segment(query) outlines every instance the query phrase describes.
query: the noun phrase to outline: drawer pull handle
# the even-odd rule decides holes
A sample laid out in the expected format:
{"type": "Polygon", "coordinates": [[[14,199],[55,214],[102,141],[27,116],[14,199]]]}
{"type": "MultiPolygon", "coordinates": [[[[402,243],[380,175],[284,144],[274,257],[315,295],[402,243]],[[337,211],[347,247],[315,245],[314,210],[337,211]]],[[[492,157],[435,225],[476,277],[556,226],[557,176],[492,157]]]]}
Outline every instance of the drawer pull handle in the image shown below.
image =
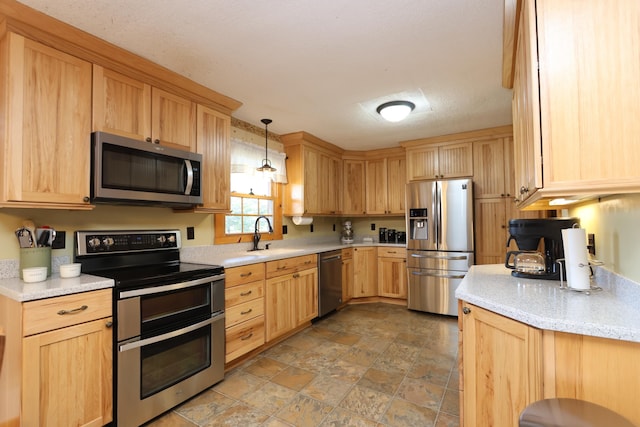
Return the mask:
{"type": "Polygon", "coordinates": [[[247,296],[251,294],[252,292],[252,290],[248,290],[250,291],[242,292],[241,291],[240,296],[247,296]]]}
{"type": "Polygon", "coordinates": [[[244,315],[251,313],[252,311],[252,309],[250,309],[246,311],[243,311],[239,314],[244,315]]]}
{"type": "Polygon", "coordinates": [[[244,273],[240,274],[240,277],[248,277],[252,275],[252,272],[247,272],[249,273],[244,273]]]}
{"type": "Polygon", "coordinates": [[[285,266],[281,266],[277,267],[277,270],[283,270],[287,268],[286,264],[285,266]]]}
{"type": "Polygon", "coordinates": [[[81,305],[83,306],[74,309],[68,310],[61,310],[56,313],[59,315],[76,314],[85,310],[89,308],[88,307],[87,305],[81,305]]]}
{"type": "Polygon", "coordinates": [[[252,332],[247,335],[242,337],[241,340],[244,340],[242,341],[249,339],[253,336],[253,332],[252,332]]]}
{"type": "Polygon", "coordinates": [[[293,274],[293,278],[299,278],[300,276],[300,274],[296,273],[297,274],[293,274]]]}
{"type": "Polygon", "coordinates": [[[310,264],[313,262],[311,261],[305,261],[304,264],[307,265],[305,264],[310,264]]]}

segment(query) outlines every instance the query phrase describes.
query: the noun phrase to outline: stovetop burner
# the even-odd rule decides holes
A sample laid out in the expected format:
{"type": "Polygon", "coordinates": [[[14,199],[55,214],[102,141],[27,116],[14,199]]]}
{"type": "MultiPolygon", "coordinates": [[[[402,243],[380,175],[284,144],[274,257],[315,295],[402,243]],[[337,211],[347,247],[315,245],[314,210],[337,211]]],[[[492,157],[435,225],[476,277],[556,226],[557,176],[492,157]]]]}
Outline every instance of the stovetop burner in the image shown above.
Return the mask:
{"type": "Polygon", "coordinates": [[[223,274],[225,269],[221,266],[180,262],[179,250],[181,246],[180,230],[110,231],[76,231],[75,236],[75,261],[83,264],[81,272],[114,279],[116,288],[120,289],[139,288],[191,280],[223,274]]]}

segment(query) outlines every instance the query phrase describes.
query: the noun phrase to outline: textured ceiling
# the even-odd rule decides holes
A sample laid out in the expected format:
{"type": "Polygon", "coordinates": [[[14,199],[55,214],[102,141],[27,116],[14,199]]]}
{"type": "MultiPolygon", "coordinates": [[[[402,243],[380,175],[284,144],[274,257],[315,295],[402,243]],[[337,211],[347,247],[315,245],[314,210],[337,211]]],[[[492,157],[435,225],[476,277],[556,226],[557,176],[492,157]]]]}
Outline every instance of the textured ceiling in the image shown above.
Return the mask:
{"type": "Polygon", "coordinates": [[[232,116],[258,126],[261,118],[271,118],[270,131],[281,134],[303,130],[346,149],[357,150],[391,147],[402,141],[502,125],[511,123],[511,91],[501,87],[501,45],[503,0],[252,0],[19,0],[25,4],[146,58],[243,103],[232,116]],[[398,123],[387,123],[374,112],[379,103],[398,98],[412,100],[418,106],[408,120],[398,123]]]}

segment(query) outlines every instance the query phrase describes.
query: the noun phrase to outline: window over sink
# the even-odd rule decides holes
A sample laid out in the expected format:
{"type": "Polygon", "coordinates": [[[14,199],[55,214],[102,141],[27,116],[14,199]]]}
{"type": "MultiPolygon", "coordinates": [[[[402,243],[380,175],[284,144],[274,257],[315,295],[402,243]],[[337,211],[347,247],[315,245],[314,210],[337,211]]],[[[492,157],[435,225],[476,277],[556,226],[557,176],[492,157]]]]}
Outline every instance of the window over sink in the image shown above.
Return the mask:
{"type": "Polygon", "coordinates": [[[269,235],[267,221],[259,221],[258,230],[262,235],[262,240],[275,240],[282,239],[282,182],[286,177],[284,158],[276,166],[277,170],[276,174],[255,171],[260,164],[265,152],[258,147],[241,141],[232,141],[230,196],[231,212],[224,214],[216,214],[214,226],[215,230],[215,244],[230,243],[251,242],[255,229],[256,221],[259,216],[264,216],[268,218],[272,225],[274,232],[269,235]]]}

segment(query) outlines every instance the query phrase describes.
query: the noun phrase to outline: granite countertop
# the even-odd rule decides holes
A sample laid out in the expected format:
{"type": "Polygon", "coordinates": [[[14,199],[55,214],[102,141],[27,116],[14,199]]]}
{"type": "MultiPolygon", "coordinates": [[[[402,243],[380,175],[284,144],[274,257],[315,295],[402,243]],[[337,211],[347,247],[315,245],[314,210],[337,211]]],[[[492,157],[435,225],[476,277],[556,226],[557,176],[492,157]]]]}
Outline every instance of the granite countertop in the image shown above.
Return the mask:
{"type": "Polygon", "coordinates": [[[595,268],[594,284],[603,290],[588,294],[560,288],[560,281],[524,279],[511,276],[511,271],[502,265],[483,265],[472,267],[456,290],[456,298],[540,329],[581,334],[590,336],[640,342],[640,285],[615,274],[601,267],[595,268]]]}
{"type": "MultiPolygon", "coordinates": [[[[391,244],[371,242],[361,242],[347,245],[333,242],[316,242],[310,241],[306,243],[296,242],[295,246],[285,247],[277,247],[266,250],[253,251],[220,245],[181,248],[181,262],[215,265],[221,265],[226,268],[264,262],[351,247],[376,246],[382,246],[404,248],[406,244],[391,244]]],[[[53,275],[45,281],[36,283],[26,283],[18,278],[10,278],[0,279],[0,294],[17,301],[22,302],[113,287],[115,282],[111,279],[91,275],[83,274],[75,278],[60,278],[54,269],[53,275]]],[[[264,243],[259,246],[264,248],[264,243]]]]}
{"type": "MultiPolygon", "coordinates": [[[[185,262],[220,265],[226,268],[235,267],[251,264],[271,261],[293,257],[319,253],[352,247],[366,247],[375,246],[405,248],[406,244],[394,244],[369,242],[362,242],[350,244],[344,244],[329,242],[311,242],[307,244],[300,244],[290,247],[278,247],[256,251],[240,250],[230,251],[226,251],[218,246],[205,246],[185,248],[181,249],[181,261],[185,262]]],[[[264,243],[259,245],[264,248],[264,243]]]]}
{"type": "Polygon", "coordinates": [[[74,278],[60,278],[59,274],[55,273],[45,281],[34,283],[27,283],[18,278],[10,278],[0,280],[0,294],[17,301],[23,302],[65,295],[78,293],[113,287],[115,281],[106,278],[84,274],[74,278]]]}

